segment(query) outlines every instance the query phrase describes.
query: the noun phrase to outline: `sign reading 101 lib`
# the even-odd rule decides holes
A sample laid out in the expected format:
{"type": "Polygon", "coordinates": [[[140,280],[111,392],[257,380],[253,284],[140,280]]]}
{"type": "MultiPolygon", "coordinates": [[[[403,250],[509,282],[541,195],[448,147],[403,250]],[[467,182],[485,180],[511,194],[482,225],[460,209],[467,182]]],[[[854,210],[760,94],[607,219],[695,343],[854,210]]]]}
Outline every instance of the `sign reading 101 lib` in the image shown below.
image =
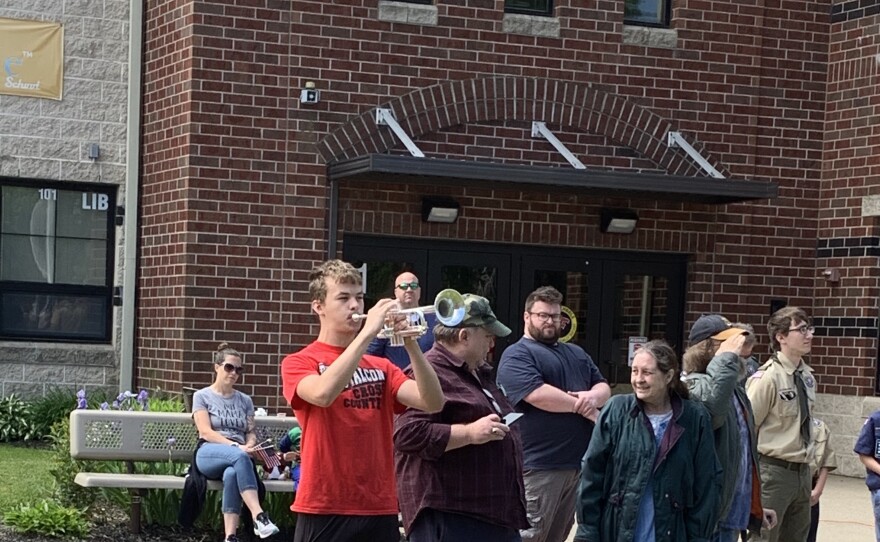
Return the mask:
{"type": "MultiPolygon", "coordinates": [[[[82,192],[82,209],[87,210],[91,210],[106,211],[109,206],[109,196],[106,194],[90,192],[82,192]]],[[[57,200],[57,193],[56,189],[44,188],[40,188],[39,192],[41,200],[57,200]]]]}

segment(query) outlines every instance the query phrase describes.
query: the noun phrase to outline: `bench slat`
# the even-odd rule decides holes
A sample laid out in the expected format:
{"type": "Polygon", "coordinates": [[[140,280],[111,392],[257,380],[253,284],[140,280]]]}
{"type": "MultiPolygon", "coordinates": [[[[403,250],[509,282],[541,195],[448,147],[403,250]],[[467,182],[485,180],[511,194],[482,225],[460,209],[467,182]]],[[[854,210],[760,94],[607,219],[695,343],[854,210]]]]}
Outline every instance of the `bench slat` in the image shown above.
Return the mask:
{"type": "MultiPolygon", "coordinates": [[[[95,473],[79,472],[75,478],[75,483],[83,487],[98,488],[96,487],[131,489],[184,489],[185,477],[170,475],[152,475],[109,473],[95,473]]],[[[287,492],[291,493],[294,491],[293,484],[290,480],[264,480],[263,482],[268,492],[287,492]]],[[[222,490],[222,482],[218,480],[208,480],[207,488],[213,490],[222,490]]]]}

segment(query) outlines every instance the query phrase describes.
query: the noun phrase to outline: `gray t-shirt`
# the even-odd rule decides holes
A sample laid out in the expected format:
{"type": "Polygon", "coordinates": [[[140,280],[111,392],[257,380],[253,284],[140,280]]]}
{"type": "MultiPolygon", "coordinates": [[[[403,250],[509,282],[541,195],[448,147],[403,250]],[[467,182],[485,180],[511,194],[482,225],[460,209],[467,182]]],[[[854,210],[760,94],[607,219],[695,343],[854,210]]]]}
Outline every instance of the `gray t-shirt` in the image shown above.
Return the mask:
{"type": "Polygon", "coordinates": [[[235,390],[231,396],[225,397],[208,387],[207,387],[195,392],[193,398],[193,413],[202,410],[208,411],[212,429],[229,439],[242,444],[246,443],[246,436],[249,427],[254,428],[254,407],[251,398],[247,395],[235,390]]]}

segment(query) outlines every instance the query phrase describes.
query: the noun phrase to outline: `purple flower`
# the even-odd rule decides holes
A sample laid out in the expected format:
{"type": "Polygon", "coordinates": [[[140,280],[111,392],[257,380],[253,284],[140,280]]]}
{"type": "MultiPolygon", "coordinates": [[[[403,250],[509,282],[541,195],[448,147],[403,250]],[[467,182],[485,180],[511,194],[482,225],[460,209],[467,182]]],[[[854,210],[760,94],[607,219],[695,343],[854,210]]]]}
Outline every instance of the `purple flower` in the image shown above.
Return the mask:
{"type": "Polygon", "coordinates": [[[109,404],[105,401],[106,402],[102,402],[99,407],[101,411],[102,410],[108,410],[109,406],[109,404]]]}
{"type": "Polygon", "coordinates": [[[117,397],[115,403],[122,403],[126,398],[126,397],[125,393],[120,393],[117,397]]]}
{"type": "Polygon", "coordinates": [[[132,398],[137,396],[129,390],[126,390],[122,395],[126,398],[132,398]]]}
{"type": "Polygon", "coordinates": [[[80,389],[76,394],[77,402],[77,409],[86,409],[87,405],[86,394],[84,389],[80,389]]]}
{"type": "Polygon", "coordinates": [[[142,403],[146,402],[148,398],[148,393],[146,389],[141,389],[136,398],[137,402],[142,403]]]}
{"type": "Polygon", "coordinates": [[[120,404],[119,400],[114,400],[112,404],[112,408],[115,409],[119,409],[120,405],[120,404]]]}

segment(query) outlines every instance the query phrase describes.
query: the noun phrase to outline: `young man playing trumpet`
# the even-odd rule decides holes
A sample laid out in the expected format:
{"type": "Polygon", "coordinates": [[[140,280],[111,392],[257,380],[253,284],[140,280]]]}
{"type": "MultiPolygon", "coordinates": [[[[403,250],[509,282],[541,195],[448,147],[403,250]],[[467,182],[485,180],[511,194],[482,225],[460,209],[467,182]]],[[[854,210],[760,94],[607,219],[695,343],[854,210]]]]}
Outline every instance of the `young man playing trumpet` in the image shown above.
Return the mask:
{"type": "Polygon", "coordinates": [[[392,299],[381,299],[368,313],[364,324],[351,316],[364,312],[361,274],[352,266],[339,260],[331,260],[317,267],[310,276],[309,291],[312,309],[321,322],[318,339],[298,352],[288,355],[282,362],[283,394],[292,407],[303,430],[302,451],[302,481],[291,509],[298,513],[294,542],[353,541],[397,542],[399,538],[396,493],[391,439],[394,415],[409,407],[431,412],[439,411],[443,404],[443,394],[435,371],[426,361],[414,338],[406,338],[404,347],[409,354],[414,380],[405,376],[401,370],[386,359],[365,354],[368,345],[383,327],[390,316],[398,332],[406,327],[406,317],[389,315],[398,304],[392,299]]]}

